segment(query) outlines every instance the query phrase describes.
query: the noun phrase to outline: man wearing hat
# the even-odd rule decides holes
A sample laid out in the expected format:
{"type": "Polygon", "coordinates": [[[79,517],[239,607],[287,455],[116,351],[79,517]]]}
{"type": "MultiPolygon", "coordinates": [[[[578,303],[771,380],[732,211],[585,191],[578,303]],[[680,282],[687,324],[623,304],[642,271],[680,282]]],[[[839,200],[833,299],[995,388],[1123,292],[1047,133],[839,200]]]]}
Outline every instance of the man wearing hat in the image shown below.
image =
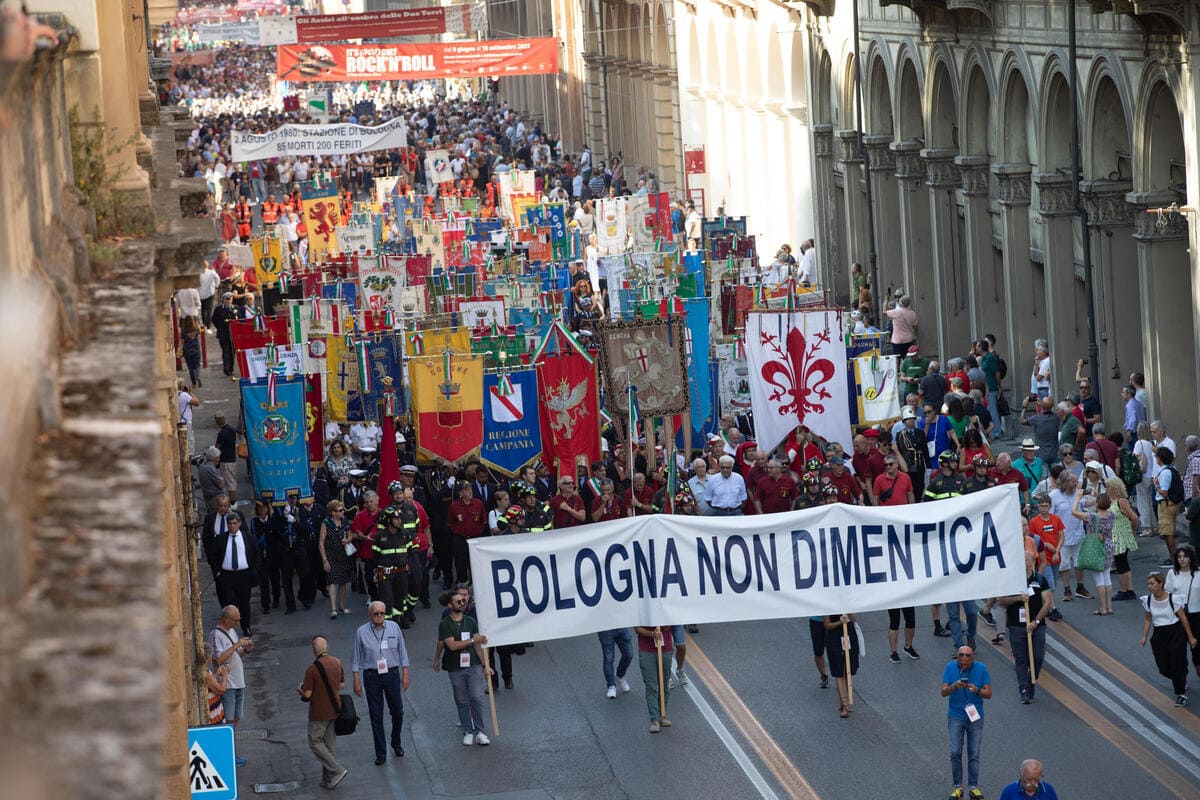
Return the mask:
{"type": "Polygon", "coordinates": [[[368,445],[359,450],[362,459],[360,467],[366,474],[366,479],[367,485],[374,485],[378,483],[378,478],[381,465],[379,461],[377,449],[375,447],[368,445]]]}
{"type": "Polygon", "coordinates": [[[348,474],[350,478],[350,483],[340,488],[337,494],[337,499],[341,501],[348,515],[356,513],[363,505],[363,495],[367,491],[366,484],[367,472],[360,468],[350,470],[348,474]]]}
{"type": "Polygon", "coordinates": [[[925,500],[930,501],[953,498],[962,495],[962,479],[957,472],[957,458],[951,451],[945,451],[939,455],[938,461],[939,471],[930,478],[924,496],[925,500]]]}
{"type": "Polygon", "coordinates": [[[234,364],[234,350],[229,323],[239,319],[239,311],[233,304],[233,292],[227,291],[222,294],[221,303],[212,313],[212,321],[217,333],[218,340],[222,354],[222,366],[224,374],[232,379],[234,364]]]}
{"type": "Polygon", "coordinates": [[[416,533],[419,522],[415,508],[410,503],[406,505],[390,505],[381,512],[380,521],[372,537],[375,560],[375,581],[380,600],[384,605],[387,619],[397,622],[403,628],[409,628],[411,619],[409,580],[410,576],[409,551],[415,544],[416,533]]]}
{"type": "Polygon", "coordinates": [[[806,472],[801,479],[803,490],[795,500],[793,506],[793,510],[802,510],[822,505],[821,483],[820,476],[817,472],[806,472]]]}
{"type": "Polygon", "coordinates": [[[995,485],[994,481],[990,476],[989,472],[992,465],[990,460],[985,453],[977,453],[972,460],[972,468],[970,474],[963,478],[961,489],[963,495],[977,492],[995,485]]]}
{"type": "Polygon", "coordinates": [[[837,487],[839,493],[838,502],[853,505],[863,505],[863,492],[855,476],[845,469],[845,461],[843,455],[839,452],[835,451],[828,459],[822,476],[827,484],[837,487]]]}
{"type": "Polygon", "coordinates": [[[913,407],[906,405],[901,411],[902,428],[894,436],[894,445],[897,453],[903,458],[915,497],[924,498],[926,473],[929,467],[929,454],[924,430],[917,426],[917,414],[913,407]]]}
{"type": "MultiPolygon", "coordinates": [[[[1012,462],[1012,467],[1023,475],[1026,480],[1030,493],[1049,473],[1044,463],[1037,455],[1036,444],[1032,438],[1024,438],[1021,443],[1020,456],[1012,462]]],[[[1023,505],[1028,505],[1033,510],[1032,500],[1030,496],[1023,496],[1022,501],[1023,505]]]]}
{"type": "Polygon", "coordinates": [[[408,489],[412,491],[414,501],[428,512],[429,498],[425,487],[418,482],[419,470],[414,464],[403,464],[400,469],[400,482],[408,489]]]}

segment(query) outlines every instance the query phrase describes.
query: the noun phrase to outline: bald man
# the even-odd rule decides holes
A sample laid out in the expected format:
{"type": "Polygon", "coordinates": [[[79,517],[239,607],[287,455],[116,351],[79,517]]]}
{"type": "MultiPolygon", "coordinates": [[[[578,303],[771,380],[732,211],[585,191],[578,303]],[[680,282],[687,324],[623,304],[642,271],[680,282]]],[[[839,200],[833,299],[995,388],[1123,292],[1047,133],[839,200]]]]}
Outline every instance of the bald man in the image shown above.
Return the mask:
{"type": "Polygon", "coordinates": [[[341,662],[328,654],[326,638],[316,635],[311,642],[315,660],[307,669],[302,684],[296,688],[302,701],[309,703],[308,740],[309,746],[322,768],[321,788],[332,789],[346,777],[348,771],[338,763],[335,756],[336,736],[334,723],[340,711],[340,697],[344,682],[344,671],[341,662]]]}
{"type": "Polygon", "coordinates": [[[1000,800],[1058,800],[1058,796],[1052,786],[1043,780],[1043,765],[1037,759],[1027,759],[1020,765],[1019,780],[1005,787],[1000,796],[1000,800]]]}

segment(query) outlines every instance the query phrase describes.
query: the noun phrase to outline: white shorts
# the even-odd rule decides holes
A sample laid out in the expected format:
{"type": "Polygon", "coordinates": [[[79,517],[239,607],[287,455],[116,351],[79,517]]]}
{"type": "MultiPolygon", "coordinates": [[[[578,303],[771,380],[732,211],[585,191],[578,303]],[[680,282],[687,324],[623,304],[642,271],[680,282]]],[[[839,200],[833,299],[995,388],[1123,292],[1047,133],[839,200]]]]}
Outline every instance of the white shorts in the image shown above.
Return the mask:
{"type": "Polygon", "coordinates": [[[1081,544],[1073,545],[1062,545],[1060,549],[1060,562],[1058,566],[1058,571],[1062,573],[1076,568],[1078,556],[1081,548],[1081,544]]]}

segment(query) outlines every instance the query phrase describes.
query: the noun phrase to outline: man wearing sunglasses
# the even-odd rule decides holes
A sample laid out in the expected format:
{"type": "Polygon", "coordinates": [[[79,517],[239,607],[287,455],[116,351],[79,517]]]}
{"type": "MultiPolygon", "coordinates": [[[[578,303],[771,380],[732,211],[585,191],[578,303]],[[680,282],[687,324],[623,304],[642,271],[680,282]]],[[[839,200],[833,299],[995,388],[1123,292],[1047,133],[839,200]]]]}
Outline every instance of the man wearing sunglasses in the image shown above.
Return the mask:
{"type": "Polygon", "coordinates": [[[981,800],[984,796],[979,788],[980,754],[983,729],[984,701],[992,696],[989,671],[985,665],[975,661],[974,651],[968,644],[957,647],[955,659],[946,665],[942,677],[941,696],[948,698],[948,718],[949,750],[953,784],[949,800],[981,800]],[[965,739],[967,760],[967,793],[964,795],[962,760],[965,739]]]}

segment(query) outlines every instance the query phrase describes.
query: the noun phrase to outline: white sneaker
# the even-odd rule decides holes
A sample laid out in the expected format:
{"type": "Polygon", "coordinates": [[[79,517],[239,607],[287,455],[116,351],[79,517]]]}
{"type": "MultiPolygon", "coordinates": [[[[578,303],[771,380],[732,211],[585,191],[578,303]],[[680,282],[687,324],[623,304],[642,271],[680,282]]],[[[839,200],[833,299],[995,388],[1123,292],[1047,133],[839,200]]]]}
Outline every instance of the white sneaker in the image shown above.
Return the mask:
{"type": "Polygon", "coordinates": [[[481,731],[475,734],[475,743],[484,746],[490,745],[490,739],[486,735],[486,734],[481,731]]]}
{"type": "Polygon", "coordinates": [[[474,744],[475,738],[473,733],[467,733],[463,735],[462,744],[465,746],[470,746],[474,744]]]}
{"type": "Polygon", "coordinates": [[[618,678],[618,687],[622,693],[629,693],[631,690],[631,686],[625,678],[618,678]]]}
{"type": "Polygon", "coordinates": [[[675,675],[676,681],[679,686],[685,686],[689,684],[689,681],[685,673],[681,670],[676,670],[675,675]]]}
{"type": "Polygon", "coordinates": [[[673,690],[677,688],[677,681],[675,673],[671,673],[668,679],[668,689],[673,690]]]}
{"type": "Polygon", "coordinates": [[[616,699],[616,687],[611,685],[607,687],[606,696],[609,699],[616,699]]]}

